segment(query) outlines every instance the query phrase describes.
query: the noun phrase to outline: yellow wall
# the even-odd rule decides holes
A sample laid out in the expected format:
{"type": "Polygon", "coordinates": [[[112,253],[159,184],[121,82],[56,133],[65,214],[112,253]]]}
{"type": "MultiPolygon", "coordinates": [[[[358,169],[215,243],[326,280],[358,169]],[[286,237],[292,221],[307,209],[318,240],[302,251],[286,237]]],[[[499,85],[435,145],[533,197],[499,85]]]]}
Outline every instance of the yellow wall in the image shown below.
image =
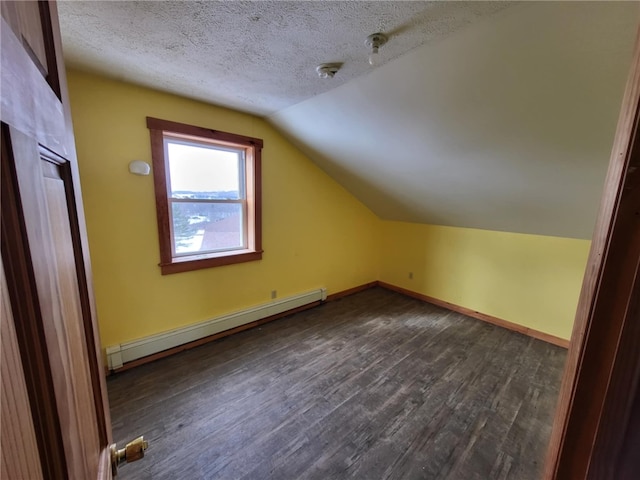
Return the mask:
{"type": "Polygon", "coordinates": [[[377,233],[379,221],[376,216],[304,156],[263,120],[253,116],[71,70],[68,78],[94,278],[98,318],[104,347],[212,318],[218,315],[268,302],[273,289],[282,297],[321,287],[332,293],[376,280],[378,261],[377,233]],[[150,116],[262,138],[265,144],[263,157],[263,261],[247,263],[164,276],[160,275],[153,178],[132,175],[128,171],[128,163],[135,159],[151,162],[149,137],[145,116],[150,116]]]}
{"type": "Polygon", "coordinates": [[[570,337],[579,294],[590,245],[590,241],[554,237],[386,221],[382,222],[380,280],[401,287],[565,339],[570,337]],[[409,272],[413,272],[413,279],[409,279],[409,272]]]}
{"type": "Polygon", "coordinates": [[[569,338],[590,241],[469,229],[382,221],[312,163],[263,120],[253,116],[71,70],[68,77],[87,222],[102,343],[105,347],[216,317],[222,314],[268,302],[273,289],[281,297],[324,286],[331,293],[379,280],[566,339],[569,338]],[[152,178],[129,174],[128,163],[135,158],[151,162],[146,115],[262,138],[266,141],[263,153],[263,261],[164,276],[160,275],[154,195],[152,178]]]}

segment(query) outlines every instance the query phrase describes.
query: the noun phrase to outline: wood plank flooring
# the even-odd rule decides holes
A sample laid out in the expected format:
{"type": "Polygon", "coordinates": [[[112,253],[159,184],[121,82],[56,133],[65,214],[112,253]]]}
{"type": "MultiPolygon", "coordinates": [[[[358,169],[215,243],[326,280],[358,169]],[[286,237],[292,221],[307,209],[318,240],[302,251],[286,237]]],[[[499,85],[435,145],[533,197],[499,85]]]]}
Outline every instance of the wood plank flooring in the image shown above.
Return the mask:
{"type": "Polygon", "coordinates": [[[119,445],[141,434],[151,443],[144,460],[122,467],[118,478],[183,480],[210,479],[238,480],[351,479],[375,480],[388,479],[497,479],[532,480],[540,477],[566,353],[564,349],[391,292],[377,287],[110,377],[108,383],[115,440],[119,445]]]}

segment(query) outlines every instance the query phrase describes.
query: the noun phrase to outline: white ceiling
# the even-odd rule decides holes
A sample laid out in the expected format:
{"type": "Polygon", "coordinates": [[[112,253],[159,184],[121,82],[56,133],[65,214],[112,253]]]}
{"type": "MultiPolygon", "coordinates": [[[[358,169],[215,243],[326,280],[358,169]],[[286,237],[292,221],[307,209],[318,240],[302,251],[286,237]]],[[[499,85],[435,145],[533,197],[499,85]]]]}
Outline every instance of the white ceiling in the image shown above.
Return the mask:
{"type": "Polygon", "coordinates": [[[60,1],[59,11],[65,57],[69,66],[100,73],[107,76],[260,115],[267,115],[326,91],[369,72],[365,40],[368,35],[381,31],[392,38],[380,51],[382,60],[389,61],[418,46],[443,37],[475,21],[481,17],[506,8],[508,3],[490,2],[350,1],[93,1],[60,1]],[[318,64],[331,62],[344,63],[343,67],[333,79],[320,79],[314,70],[318,64]]]}
{"type": "Polygon", "coordinates": [[[66,60],[70,66],[264,116],[305,153],[381,217],[386,219],[582,238],[591,236],[638,21],[638,4],[628,2],[523,2],[516,5],[496,2],[61,2],[59,7],[66,60]],[[373,70],[366,63],[365,37],[376,30],[390,34],[390,42],[380,50],[387,63],[373,70]],[[320,80],[313,71],[318,62],[345,62],[335,79],[320,80]]]}

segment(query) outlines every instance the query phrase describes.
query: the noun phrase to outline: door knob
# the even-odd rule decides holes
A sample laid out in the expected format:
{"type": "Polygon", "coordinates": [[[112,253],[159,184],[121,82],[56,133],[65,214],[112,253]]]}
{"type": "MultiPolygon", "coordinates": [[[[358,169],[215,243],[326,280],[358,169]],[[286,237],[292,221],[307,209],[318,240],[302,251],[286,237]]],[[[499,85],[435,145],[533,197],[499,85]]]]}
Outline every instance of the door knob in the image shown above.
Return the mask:
{"type": "Polygon", "coordinates": [[[118,450],[116,444],[112,444],[110,448],[111,454],[112,475],[116,477],[118,466],[124,464],[134,462],[143,458],[145,450],[148,448],[148,442],[144,440],[144,436],[141,436],[124,445],[126,447],[118,450]]]}

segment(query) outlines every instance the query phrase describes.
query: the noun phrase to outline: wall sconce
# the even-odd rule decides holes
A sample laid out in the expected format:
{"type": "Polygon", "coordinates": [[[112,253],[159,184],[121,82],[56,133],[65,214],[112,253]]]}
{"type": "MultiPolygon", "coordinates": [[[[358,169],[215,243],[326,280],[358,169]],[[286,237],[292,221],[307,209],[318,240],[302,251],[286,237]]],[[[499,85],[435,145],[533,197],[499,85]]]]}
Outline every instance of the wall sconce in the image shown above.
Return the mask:
{"type": "Polygon", "coordinates": [[[132,174],[145,176],[150,174],[150,165],[143,161],[135,160],[129,163],[129,170],[132,174]]]}
{"type": "Polygon", "coordinates": [[[378,51],[379,47],[380,47],[387,43],[388,37],[384,34],[379,32],[368,36],[365,41],[365,45],[371,48],[371,52],[368,57],[368,61],[371,66],[375,66],[380,64],[380,55],[378,51]]]}

